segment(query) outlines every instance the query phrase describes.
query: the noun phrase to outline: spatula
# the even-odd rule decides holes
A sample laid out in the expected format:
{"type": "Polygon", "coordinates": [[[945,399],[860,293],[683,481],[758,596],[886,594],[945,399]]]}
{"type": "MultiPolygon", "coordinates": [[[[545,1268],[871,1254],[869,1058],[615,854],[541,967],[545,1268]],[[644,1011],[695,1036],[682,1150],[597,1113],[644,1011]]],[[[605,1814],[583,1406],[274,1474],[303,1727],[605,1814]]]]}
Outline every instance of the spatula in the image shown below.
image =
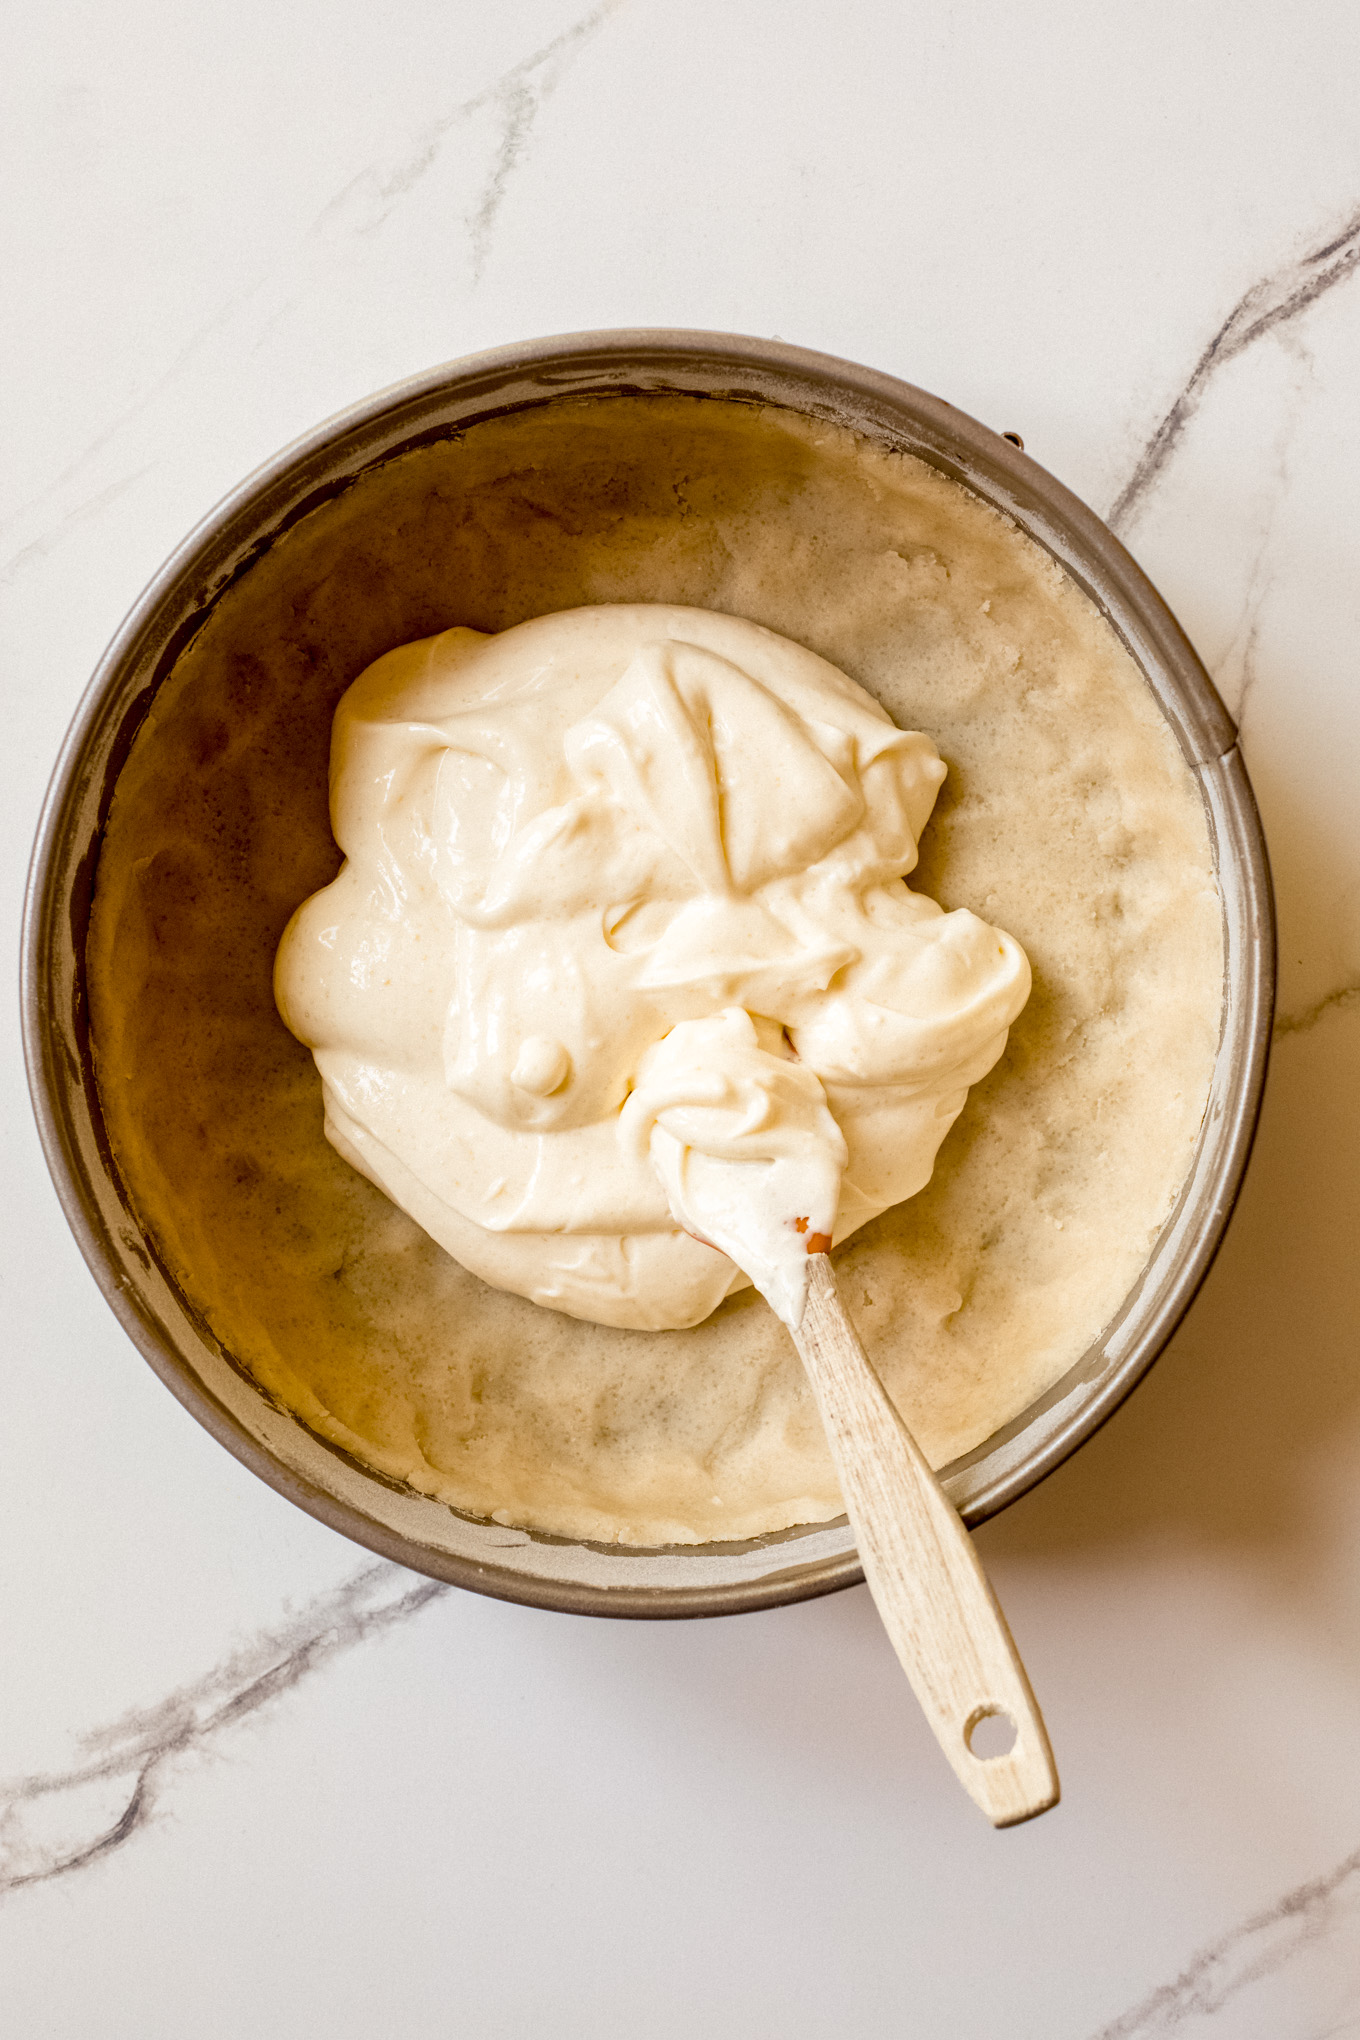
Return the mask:
{"type": "Polygon", "coordinates": [[[810,1254],[807,1298],[801,1322],[792,1332],[816,1398],[870,1591],[895,1651],[941,1747],[966,1790],[994,1825],[1003,1828],[1029,1819],[1058,1803],[1060,1788],[1045,1725],[1005,1620],[966,1529],[870,1364],[839,1294],[830,1256],[810,1254]],[[981,1724],[1006,1718],[1015,1737],[1005,1754],[981,1755],[972,1743],[997,1733],[981,1724]]]}
{"type": "Polygon", "coordinates": [[[940,1744],[966,1790],[997,1827],[1024,1821],[1056,1804],[1060,1791],[1047,1735],[1026,1674],[968,1533],[868,1360],[837,1289],[829,1253],[847,1149],[820,1082],[772,1025],[734,1008],[706,1020],[681,1022],[645,1058],[624,1116],[637,1140],[645,1140],[674,1218],[693,1236],[725,1253],[747,1274],[791,1332],[817,1401],[868,1585],[893,1646],[940,1744]],[[1014,1740],[991,1754],[988,1744],[1009,1726],[1014,1740]]]}

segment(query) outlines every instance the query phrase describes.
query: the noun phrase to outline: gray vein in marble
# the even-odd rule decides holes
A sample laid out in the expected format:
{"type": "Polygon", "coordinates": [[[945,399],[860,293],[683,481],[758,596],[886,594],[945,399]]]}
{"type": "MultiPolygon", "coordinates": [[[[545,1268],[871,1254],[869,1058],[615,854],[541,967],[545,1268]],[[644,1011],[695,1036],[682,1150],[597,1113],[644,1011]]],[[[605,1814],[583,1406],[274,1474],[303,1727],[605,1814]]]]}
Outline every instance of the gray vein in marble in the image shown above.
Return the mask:
{"type": "Polygon", "coordinates": [[[1246,715],[1259,679],[1258,655],[1264,606],[1276,579],[1266,568],[1278,508],[1288,483],[1283,452],[1278,463],[1278,486],[1263,518],[1258,545],[1247,574],[1247,583],[1241,615],[1233,637],[1214,671],[1214,681],[1232,713],[1241,739],[1246,715]]]}
{"type": "Polygon", "coordinates": [[[1330,991],[1311,1005],[1295,1013],[1282,1013],[1277,1016],[1274,1026],[1274,1037],[1279,1039],[1292,1035],[1309,1032],[1331,1013],[1346,1010],[1360,1003],[1360,980],[1352,980],[1330,991]]]}
{"type": "Polygon", "coordinates": [[[472,244],[474,280],[480,277],[489,256],[494,225],[514,173],[527,155],[533,127],[541,110],[586,42],[593,38],[608,18],[623,4],[623,0],[605,0],[571,28],[505,74],[490,97],[500,128],[498,148],[483,193],[469,220],[472,244]]]}
{"type": "MultiPolygon", "coordinates": [[[[484,111],[490,111],[498,129],[491,165],[464,220],[471,244],[474,282],[480,276],[489,254],[494,226],[515,171],[527,157],[533,127],[544,105],[584,48],[626,0],[600,0],[594,8],[497,77],[493,83],[429,125],[416,144],[388,171],[371,165],[348,182],[320,211],[301,244],[327,241],[336,233],[375,234],[436,161],[446,136],[484,111]]],[[[293,283],[299,268],[301,249],[298,245],[223,303],[190,337],[153,383],[129,403],[54,479],[0,521],[0,529],[7,529],[60,495],[173,383],[210,338],[278,281],[293,283]]],[[[65,513],[51,529],[23,546],[0,569],[0,584],[49,552],[85,514],[94,515],[112,499],[118,485],[65,513]]],[[[294,291],[268,315],[255,343],[305,294],[294,291]]]]}
{"type": "Polygon", "coordinates": [[[65,1771],[33,1775],[0,1785],[0,1897],[83,1869],[114,1854],[153,1822],[172,1777],[187,1761],[206,1752],[236,1726],[262,1712],[320,1668],[356,1646],[410,1618],[451,1589],[387,1563],[369,1565],[280,1624],[232,1653],[204,1676],[145,1709],[135,1710],[82,1738],[83,1759],[65,1771]],[[43,1835],[43,1827],[64,1829],[60,1841],[43,1835]]]}
{"type": "Polygon", "coordinates": [[[47,556],[77,526],[96,516],[125,494],[153,470],[154,462],[131,474],[122,477],[68,511],[48,530],[29,542],[0,564],[0,588],[10,586],[27,566],[47,556]]]}
{"type": "Polygon", "coordinates": [[[1093,2036],[1093,2040],[1158,2040],[1183,2028],[1191,2019],[1214,2014],[1246,1988],[1276,1973],[1331,1933],[1343,1915],[1360,1905],[1360,1853],[1359,1849],[1326,1874],[1302,1884],[1201,1951],[1174,1981],[1152,1992],[1147,1998],[1093,2036]]]}
{"type": "Polygon", "coordinates": [[[491,111],[499,131],[492,162],[479,196],[465,217],[472,245],[474,281],[480,276],[490,251],[492,231],[514,172],[526,158],[532,129],[543,106],[586,45],[626,0],[602,0],[589,12],[500,75],[487,89],[460,103],[428,125],[411,151],[388,171],[371,166],[349,182],[323,210],[312,230],[322,229],[359,205],[365,216],[354,223],[354,230],[368,235],[380,229],[395,208],[435,164],[447,136],[482,111],[491,111]]]}
{"type": "Polygon", "coordinates": [[[1284,407],[1275,439],[1268,497],[1260,520],[1256,548],[1248,569],[1241,616],[1233,637],[1217,666],[1214,677],[1242,733],[1259,675],[1258,657],[1264,608],[1276,585],[1276,576],[1267,566],[1282,506],[1288,496],[1293,478],[1291,459],[1293,444],[1313,377],[1313,357],[1297,335],[1284,334],[1284,344],[1297,357],[1298,371],[1292,383],[1291,400],[1284,407]]]}
{"type": "Polygon", "coordinates": [[[1360,209],[1324,243],[1259,280],[1243,294],[1201,354],[1185,384],[1155,430],[1106,516],[1115,531],[1127,529],[1171,458],[1202,401],[1209,382],[1217,372],[1267,334],[1287,325],[1360,267],[1360,209]]]}
{"type": "MultiPolygon", "coordinates": [[[[38,510],[83,473],[154,401],[179,375],[212,336],[225,327],[237,309],[249,301],[260,287],[259,280],[248,289],[234,294],[207,319],[188,338],[153,382],[128,404],[51,481],[0,520],[0,530],[6,530],[31,512],[38,510]]],[[[64,516],[48,535],[55,542],[79,511],[79,505],[76,511],[64,516]]],[[[26,546],[7,563],[12,567],[32,553],[34,547],[26,546]]],[[[100,502],[99,497],[90,499],[92,511],[100,502]]]]}

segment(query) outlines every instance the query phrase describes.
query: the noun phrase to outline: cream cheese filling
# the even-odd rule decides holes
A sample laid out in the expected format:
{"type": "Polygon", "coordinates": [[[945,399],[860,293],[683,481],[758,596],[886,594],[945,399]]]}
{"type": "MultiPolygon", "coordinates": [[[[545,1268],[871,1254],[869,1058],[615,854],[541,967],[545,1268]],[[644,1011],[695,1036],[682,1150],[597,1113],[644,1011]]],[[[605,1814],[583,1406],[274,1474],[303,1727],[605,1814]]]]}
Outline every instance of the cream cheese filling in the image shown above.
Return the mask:
{"type": "Polygon", "coordinates": [[[278,950],[274,987],[281,1016],[316,1057],[331,1144],[476,1276],[570,1315],[620,1327],[676,1329],[699,1322],[751,1274],[788,1322],[800,1314],[808,1233],[841,1239],[922,1187],[969,1087],[995,1064],[1031,984],[1020,945],[963,907],[948,913],[904,884],[946,769],[929,737],[899,729],[866,692],[818,655],[757,625],[707,609],[621,603],[543,616],[492,636],[461,628],[399,648],[367,668],[338,704],[331,749],[331,820],[346,865],[292,919],[278,950]]]}

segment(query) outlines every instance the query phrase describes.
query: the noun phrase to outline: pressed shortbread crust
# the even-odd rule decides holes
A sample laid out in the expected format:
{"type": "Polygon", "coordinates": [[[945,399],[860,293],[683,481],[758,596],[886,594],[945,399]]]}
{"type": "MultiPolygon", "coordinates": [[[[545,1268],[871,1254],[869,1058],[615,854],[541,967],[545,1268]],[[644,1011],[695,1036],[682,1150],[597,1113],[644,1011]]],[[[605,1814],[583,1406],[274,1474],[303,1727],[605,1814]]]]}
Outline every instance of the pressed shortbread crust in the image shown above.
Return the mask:
{"type": "Polygon", "coordinates": [[[326,1145],[313,1060],[277,1019],[269,980],[286,920],[338,867],[325,809],[330,716],[343,689],[382,650],[459,622],[493,632],[535,614],[605,601],[673,601],[740,614],[813,648],[867,687],[900,725],[932,735],[950,768],[911,885],[1009,928],[1030,954],[1035,988],[999,1066],[974,1089],[923,1193],[875,1221],[837,1254],[841,1285],[875,1364],[937,1466],[978,1444],[1059,1379],[1121,1306],[1185,1177],[1206,1100],[1221,1019],[1222,933],[1205,812],[1196,784],[1145,681],[1088,599],[1008,521],[921,463],[788,413],[699,398],[563,399],[391,462],[306,518],[225,596],[160,693],[119,780],[97,878],[89,951],[93,1035],[106,1123],[134,1203],[188,1296],[265,1389],[366,1464],[460,1508],[560,1534],[644,1544],[742,1537],[837,1515],[841,1505],[812,1402],[787,1334],[756,1293],[741,1292],[695,1329],[651,1334],[594,1327],[488,1288],[458,1266],[326,1145]]]}

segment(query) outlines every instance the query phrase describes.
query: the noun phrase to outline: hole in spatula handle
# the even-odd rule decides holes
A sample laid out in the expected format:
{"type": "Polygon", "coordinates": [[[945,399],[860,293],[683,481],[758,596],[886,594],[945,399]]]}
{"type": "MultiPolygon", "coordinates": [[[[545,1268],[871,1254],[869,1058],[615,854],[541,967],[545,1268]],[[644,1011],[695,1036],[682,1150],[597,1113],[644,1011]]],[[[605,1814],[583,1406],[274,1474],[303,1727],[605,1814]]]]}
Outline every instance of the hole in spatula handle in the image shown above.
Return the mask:
{"type": "Polygon", "coordinates": [[[1016,1723],[1004,1709],[989,1706],[976,1710],[970,1719],[965,1730],[965,1742],[971,1754],[982,1762],[1008,1755],[1014,1747],[1017,1735],[1016,1723]]]}

